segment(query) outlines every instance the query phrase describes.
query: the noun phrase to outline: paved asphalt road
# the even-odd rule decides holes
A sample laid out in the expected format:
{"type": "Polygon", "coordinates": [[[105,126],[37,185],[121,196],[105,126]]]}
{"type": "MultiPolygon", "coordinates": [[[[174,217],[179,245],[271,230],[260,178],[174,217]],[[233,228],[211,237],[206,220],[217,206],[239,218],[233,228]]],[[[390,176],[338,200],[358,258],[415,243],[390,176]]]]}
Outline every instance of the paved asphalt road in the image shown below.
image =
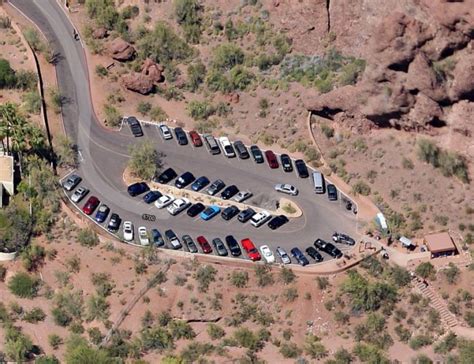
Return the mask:
{"type": "Polygon", "coordinates": [[[127,150],[130,145],[137,142],[126,125],[120,132],[104,129],[97,120],[92,107],[85,56],[80,42],[74,40],[72,25],[55,0],[11,0],[11,3],[36,23],[51,42],[59,54],[57,68],[58,81],[61,93],[68,99],[62,110],[67,134],[77,143],[81,157],[78,173],[84,180],[82,184],[91,190],[90,195],[96,196],[124,219],[133,221],[136,227],[144,225],[150,228],[155,227],[162,231],[172,229],[180,236],[188,233],[194,238],[200,234],[210,239],[217,237],[223,238],[231,233],[239,240],[246,237],[251,238],[257,246],[267,244],[271,247],[281,246],[289,250],[295,246],[305,249],[318,237],[329,241],[334,230],[356,235],[356,217],[345,209],[340,202],[329,202],[326,195],[315,195],[310,179],[299,179],[295,173],[284,173],[282,169],[272,170],[265,164],[257,165],[250,159],[243,161],[237,158],[229,159],[222,155],[211,156],[204,147],[178,146],[175,139],[164,142],[155,126],[143,126],[145,137],[151,139],[156,145],[157,150],[165,154],[163,160],[166,166],[171,166],[178,172],[190,171],[197,177],[204,175],[211,180],[221,178],[227,185],[235,184],[241,189],[249,189],[255,196],[249,201],[270,200],[280,197],[273,189],[274,183],[289,183],[295,185],[301,193],[294,199],[304,212],[304,216],[291,221],[276,231],[272,231],[265,225],[257,229],[248,223],[242,224],[235,219],[228,222],[217,216],[208,223],[188,216],[184,213],[172,218],[167,212],[145,204],[140,197],[131,198],[127,193],[121,176],[128,160],[127,150]],[[158,219],[153,223],[146,223],[140,219],[143,213],[155,214],[158,219]]]}

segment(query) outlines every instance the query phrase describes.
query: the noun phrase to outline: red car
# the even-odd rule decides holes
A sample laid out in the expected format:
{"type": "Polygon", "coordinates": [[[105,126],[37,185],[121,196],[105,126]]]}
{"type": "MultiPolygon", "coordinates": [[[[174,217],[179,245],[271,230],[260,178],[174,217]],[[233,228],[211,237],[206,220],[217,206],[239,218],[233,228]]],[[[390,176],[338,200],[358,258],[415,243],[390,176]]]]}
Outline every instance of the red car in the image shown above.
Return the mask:
{"type": "Polygon", "coordinates": [[[199,147],[202,146],[203,143],[201,138],[199,134],[195,131],[193,130],[189,132],[189,135],[193,144],[195,147],[199,147]]]}
{"type": "Polygon", "coordinates": [[[91,215],[98,206],[100,203],[99,199],[97,197],[93,196],[91,196],[87,201],[85,205],[84,205],[82,209],[85,214],[90,215],[91,215]]]}
{"type": "Polygon", "coordinates": [[[275,169],[279,167],[279,164],[276,156],[272,151],[268,150],[266,152],[265,150],[265,155],[269,166],[271,167],[269,168],[275,169]]]}
{"type": "Polygon", "coordinates": [[[209,243],[205,237],[203,236],[198,236],[197,239],[198,244],[201,246],[203,253],[208,254],[212,252],[212,249],[209,243]]]}
{"type": "Polygon", "coordinates": [[[241,240],[242,247],[243,247],[247,254],[250,259],[250,260],[255,261],[261,260],[261,256],[260,254],[253,243],[250,239],[246,238],[246,239],[241,240]]]}

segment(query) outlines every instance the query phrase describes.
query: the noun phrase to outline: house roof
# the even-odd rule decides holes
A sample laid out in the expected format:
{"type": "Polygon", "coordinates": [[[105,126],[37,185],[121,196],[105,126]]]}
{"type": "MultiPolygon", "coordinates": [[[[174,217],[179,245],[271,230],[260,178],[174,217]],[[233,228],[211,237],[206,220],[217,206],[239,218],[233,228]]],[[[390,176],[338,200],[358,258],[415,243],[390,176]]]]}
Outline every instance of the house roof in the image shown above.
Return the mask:
{"type": "Polygon", "coordinates": [[[438,253],[450,251],[455,250],[456,248],[451,237],[448,232],[437,233],[433,234],[425,235],[425,242],[429,250],[433,253],[438,253]]]}
{"type": "Polygon", "coordinates": [[[13,181],[13,157],[9,156],[0,156],[0,184],[1,182],[8,183],[12,183],[13,181]]]}

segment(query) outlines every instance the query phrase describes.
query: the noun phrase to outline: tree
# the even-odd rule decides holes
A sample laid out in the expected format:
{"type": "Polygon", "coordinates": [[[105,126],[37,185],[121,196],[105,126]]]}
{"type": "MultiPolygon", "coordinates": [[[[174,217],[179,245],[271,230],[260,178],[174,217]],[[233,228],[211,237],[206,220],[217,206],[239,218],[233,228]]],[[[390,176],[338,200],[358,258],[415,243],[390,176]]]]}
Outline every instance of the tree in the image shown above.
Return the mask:
{"type": "Polygon", "coordinates": [[[451,262],[450,262],[447,269],[443,271],[445,276],[446,276],[447,280],[450,284],[455,284],[460,274],[460,271],[458,267],[451,262]]]}
{"type": "Polygon", "coordinates": [[[27,336],[22,333],[19,328],[15,327],[8,323],[5,327],[5,340],[4,351],[8,358],[15,362],[25,362],[28,358],[29,353],[33,350],[33,345],[31,339],[27,336]]]}
{"type": "Polygon", "coordinates": [[[152,142],[148,139],[141,143],[132,145],[129,150],[130,154],[130,159],[128,165],[132,174],[142,179],[147,180],[151,180],[154,175],[161,167],[161,161],[160,156],[156,150],[152,142]]]}
{"type": "Polygon", "coordinates": [[[90,346],[85,339],[77,335],[73,334],[67,341],[66,345],[66,349],[65,360],[68,364],[86,364],[90,363],[99,364],[108,364],[114,361],[110,358],[106,351],[99,349],[95,349],[90,346]]]}
{"type": "Polygon", "coordinates": [[[36,245],[29,245],[19,254],[22,260],[24,268],[30,271],[36,270],[40,266],[41,266],[44,261],[45,255],[45,250],[42,246],[36,245]]]}
{"type": "Polygon", "coordinates": [[[434,266],[429,262],[423,262],[416,267],[415,272],[418,275],[425,279],[433,279],[435,278],[435,274],[436,272],[434,266]]]}
{"type": "Polygon", "coordinates": [[[11,278],[8,284],[10,291],[17,296],[23,298],[34,298],[36,295],[39,288],[39,281],[35,278],[24,272],[20,272],[11,278]]]}
{"type": "Polygon", "coordinates": [[[119,112],[115,107],[111,105],[105,104],[103,108],[105,115],[105,120],[106,124],[112,127],[118,127],[122,121],[122,117],[119,112]]]}
{"type": "Polygon", "coordinates": [[[0,89],[8,88],[12,88],[16,86],[17,82],[17,77],[16,79],[15,71],[11,68],[10,63],[6,60],[2,58],[0,58],[0,89]]]}
{"type": "Polygon", "coordinates": [[[62,167],[69,168],[76,168],[78,164],[77,155],[77,148],[71,139],[67,136],[59,135],[57,138],[55,145],[55,151],[57,155],[57,164],[62,167]]]}
{"type": "Polygon", "coordinates": [[[201,27],[201,17],[202,7],[197,0],[174,0],[175,11],[175,15],[178,23],[182,26],[185,36],[186,40],[191,43],[199,43],[200,38],[202,30],[201,27]]]}

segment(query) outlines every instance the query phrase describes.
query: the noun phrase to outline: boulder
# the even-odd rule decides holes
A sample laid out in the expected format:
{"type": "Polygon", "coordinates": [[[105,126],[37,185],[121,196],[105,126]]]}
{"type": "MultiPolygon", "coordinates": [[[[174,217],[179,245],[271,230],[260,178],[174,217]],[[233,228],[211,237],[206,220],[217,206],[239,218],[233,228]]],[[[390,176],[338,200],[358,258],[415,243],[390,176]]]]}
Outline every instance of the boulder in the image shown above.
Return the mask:
{"type": "Polygon", "coordinates": [[[119,61],[126,61],[130,60],[134,58],[136,52],[133,46],[124,40],[120,38],[116,38],[110,43],[108,48],[112,58],[119,61]]]}
{"type": "Polygon", "coordinates": [[[102,39],[107,37],[108,35],[108,30],[104,27],[99,27],[93,31],[92,36],[95,39],[102,39]]]}
{"type": "Polygon", "coordinates": [[[456,57],[457,62],[451,74],[453,78],[449,92],[450,100],[457,101],[463,99],[474,100],[474,50],[470,49],[463,53],[462,57],[456,57]]]}
{"type": "Polygon", "coordinates": [[[165,81],[164,80],[163,71],[164,71],[164,67],[158,64],[152,60],[148,58],[143,62],[141,73],[149,78],[152,82],[156,83],[165,81]]]}
{"type": "Polygon", "coordinates": [[[137,92],[144,95],[148,94],[153,91],[154,87],[154,83],[152,79],[146,75],[140,73],[135,72],[122,76],[122,82],[125,88],[132,91],[137,92]]]}

